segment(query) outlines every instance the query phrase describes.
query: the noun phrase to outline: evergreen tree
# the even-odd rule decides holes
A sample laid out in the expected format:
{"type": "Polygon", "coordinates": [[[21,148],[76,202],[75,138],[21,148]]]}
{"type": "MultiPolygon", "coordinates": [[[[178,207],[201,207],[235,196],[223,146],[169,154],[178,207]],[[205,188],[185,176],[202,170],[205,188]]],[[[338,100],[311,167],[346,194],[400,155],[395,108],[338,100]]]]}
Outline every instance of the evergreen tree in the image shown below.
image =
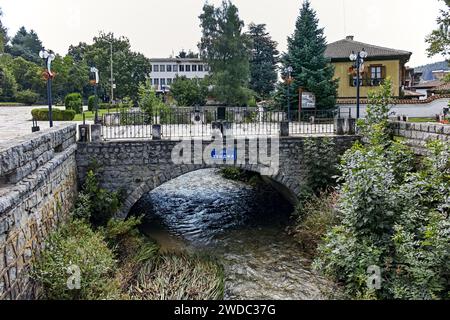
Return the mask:
{"type": "Polygon", "coordinates": [[[266,29],[266,24],[257,24],[249,24],[249,31],[248,33],[253,45],[252,55],[250,61],[250,88],[258,94],[262,98],[267,98],[274,90],[278,78],[277,69],[277,65],[279,52],[277,49],[277,43],[273,41],[266,29]]]}
{"type": "MultiPolygon", "coordinates": [[[[305,0],[296,23],[296,29],[293,35],[288,38],[288,52],[282,57],[283,69],[289,66],[293,68],[292,76],[294,80],[291,86],[291,108],[294,109],[298,104],[298,89],[301,87],[305,91],[314,93],[316,98],[316,106],[318,110],[331,109],[335,108],[338,84],[334,78],[334,68],[325,56],[325,51],[327,45],[323,28],[319,28],[319,22],[315,12],[312,8],[309,0],[305,0]]],[[[287,88],[287,84],[283,83],[279,85],[279,101],[283,106],[287,106],[287,100],[285,94],[287,88]]]]}
{"type": "Polygon", "coordinates": [[[214,95],[218,100],[229,105],[242,105],[246,104],[251,96],[250,90],[247,88],[250,76],[249,60],[250,56],[251,42],[248,36],[242,32],[245,23],[239,18],[237,7],[229,1],[223,1],[221,8],[215,8],[213,5],[207,4],[203,7],[203,12],[200,16],[202,31],[202,37],[199,46],[201,57],[207,61],[211,69],[213,75],[214,95]]]}
{"type": "Polygon", "coordinates": [[[41,63],[41,60],[39,56],[39,53],[42,48],[42,43],[37,35],[32,29],[29,33],[25,28],[26,27],[21,27],[11,41],[11,47],[7,49],[11,55],[15,57],[21,57],[26,60],[31,61],[37,63],[41,63]]]}
{"type": "Polygon", "coordinates": [[[5,26],[3,24],[1,20],[3,13],[0,7],[0,53],[3,53],[5,50],[5,48],[9,40],[7,34],[7,30],[5,26]]]}

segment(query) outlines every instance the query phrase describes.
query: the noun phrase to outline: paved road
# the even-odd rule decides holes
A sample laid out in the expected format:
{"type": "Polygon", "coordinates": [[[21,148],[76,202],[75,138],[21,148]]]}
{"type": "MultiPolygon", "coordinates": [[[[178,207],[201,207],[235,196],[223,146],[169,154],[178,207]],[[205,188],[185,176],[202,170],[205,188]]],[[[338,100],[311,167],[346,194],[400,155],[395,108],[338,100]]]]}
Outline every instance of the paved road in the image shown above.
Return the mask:
{"type": "MultiPolygon", "coordinates": [[[[35,108],[39,108],[39,106],[27,106],[23,107],[0,107],[0,143],[6,142],[14,138],[26,135],[31,134],[32,121],[31,110],[35,108]]],[[[42,130],[49,129],[49,121],[39,121],[38,124],[42,130]]],[[[54,121],[54,127],[62,124],[66,124],[69,122],[58,122],[54,121]]],[[[76,123],[80,124],[81,122],[74,121],[71,123],[76,123]]]]}

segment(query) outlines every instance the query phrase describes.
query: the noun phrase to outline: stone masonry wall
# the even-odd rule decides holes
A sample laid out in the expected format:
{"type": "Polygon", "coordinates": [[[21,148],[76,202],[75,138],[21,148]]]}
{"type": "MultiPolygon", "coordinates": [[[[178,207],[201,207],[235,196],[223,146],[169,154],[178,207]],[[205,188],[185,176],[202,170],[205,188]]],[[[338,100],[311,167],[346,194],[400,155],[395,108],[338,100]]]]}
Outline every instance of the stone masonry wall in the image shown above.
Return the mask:
{"type": "Polygon", "coordinates": [[[48,235],[58,224],[66,219],[73,207],[77,191],[77,178],[75,157],[76,145],[76,125],[68,125],[37,133],[0,145],[0,299],[25,299],[32,298],[34,294],[34,289],[29,277],[30,262],[39,255],[48,235]]]}
{"type": "Polygon", "coordinates": [[[416,154],[421,155],[425,155],[425,147],[428,141],[440,139],[438,140],[446,141],[450,143],[450,125],[437,124],[431,123],[420,123],[398,122],[392,122],[391,127],[395,136],[401,137],[405,139],[407,144],[413,149],[416,154]]]}
{"type": "MultiPolygon", "coordinates": [[[[102,187],[114,191],[123,189],[127,197],[120,217],[126,217],[129,210],[142,196],[165,182],[187,173],[204,168],[219,167],[225,167],[224,163],[210,164],[187,164],[177,165],[172,162],[171,154],[173,149],[179,142],[171,141],[142,141],[113,141],[89,143],[78,143],[77,160],[79,179],[80,185],[84,180],[88,169],[94,160],[99,167],[99,181],[102,187]]],[[[299,194],[310,170],[304,165],[304,145],[306,139],[324,139],[324,137],[290,137],[280,139],[280,169],[278,173],[270,178],[290,191],[294,196],[299,194]]],[[[329,156],[337,162],[340,154],[350,147],[357,137],[353,136],[333,136],[329,138],[335,141],[335,149],[329,156]]],[[[242,164],[237,166],[243,169],[259,173],[262,167],[258,165],[242,164]]],[[[211,141],[203,141],[203,150],[211,141]]]]}

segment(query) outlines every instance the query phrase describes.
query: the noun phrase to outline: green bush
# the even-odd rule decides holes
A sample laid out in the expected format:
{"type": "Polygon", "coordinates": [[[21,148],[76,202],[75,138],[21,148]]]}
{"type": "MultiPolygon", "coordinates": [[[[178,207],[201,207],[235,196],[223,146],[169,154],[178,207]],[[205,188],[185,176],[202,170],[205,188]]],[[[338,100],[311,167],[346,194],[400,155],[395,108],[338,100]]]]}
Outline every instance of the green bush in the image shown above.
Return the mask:
{"type": "Polygon", "coordinates": [[[297,223],[291,230],[291,232],[296,239],[302,246],[305,251],[311,255],[315,255],[318,246],[322,241],[327,232],[333,227],[337,225],[340,221],[336,211],[335,206],[338,200],[338,194],[333,191],[325,191],[317,196],[313,195],[300,206],[297,210],[302,211],[297,213],[297,223]]]}
{"type": "Polygon", "coordinates": [[[82,113],[83,110],[82,109],[83,104],[82,97],[80,93],[70,93],[72,94],[68,94],[65,98],[65,105],[66,109],[71,110],[73,110],[78,114],[82,113]]]}
{"type": "Polygon", "coordinates": [[[104,189],[100,188],[96,176],[92,170],[88,172],[85,183],[83,187],[82,193],[88,197],[84,200],[89,203],[90,209],[90,222],[96,227],[103,226],[107,225],[108,221],[116,214],[120,207],[121,198],[119,192],[110,192],[104,189]]]}
{"type": "Polygon", "coordinates": [[[88,110],[90,111],[94,111],[95,109],[96,102],[98,105],[98,99],[99,101],[98,97],[93,95],[88,98],[88,110]]]}
{"type": "Polygon", "coordinates": [[[40,95],[30,90],[23,90],[25,91],[21,91],[16,94],[16,101],[20,103],[22,103],[26,105],[31,105],[35,104],[38,100],[40,95]]]}
{"type": "Polygon", "coordinates": [[[392,82],[388,80],[381,88],[380,92],[370,94],[371,104],[368,108],[368,115],[361,127],[365,144],[357,144],[342,157],[338,209],[342,224],[332,228],[319,248],[319,256],[315,263],[315,268],[345,285],[346,291],[351,297],[381,299],[448,299],[450,294],[450,222],[448,218],[450,213],[450,144],[440,141],[434,141],[428,145],[428,155],[416,166],[407,147],[390,139],[389,125],[387,121],[392,82]],[[371,286],[373,274],[369,272],[374,265],[379,270],[378,279],[381,287],[371,286]]]}
{"type": "Polygon", "coordinates": [[[118,297],[118,284],[113,278],[116,265],[113,254],[100,234],[93,231],[86,222],[76,220],[65,225],[58,231],[51,234],[48,242],[38,261],[33,266],[32,277],[41,285],[42,293],[42,298],[52,300],[89,300],[112,299],[118,297]],[[75,270],[80,270],[79,287],[77,285],[75,270]]]}
{"type": "MultiPolygon", "coordinates": [[[[63,110],[55,108],[52,110],[53,120],[54,121],[72,121],[75,117],[76,114],[74,110],[63,110]]],[[[36,108],[38,109],[33,109],[31,112],[33,119],[37,120],[38,121],[48,121],[49,119],[49,112],[47,108],[36,108]]]]}

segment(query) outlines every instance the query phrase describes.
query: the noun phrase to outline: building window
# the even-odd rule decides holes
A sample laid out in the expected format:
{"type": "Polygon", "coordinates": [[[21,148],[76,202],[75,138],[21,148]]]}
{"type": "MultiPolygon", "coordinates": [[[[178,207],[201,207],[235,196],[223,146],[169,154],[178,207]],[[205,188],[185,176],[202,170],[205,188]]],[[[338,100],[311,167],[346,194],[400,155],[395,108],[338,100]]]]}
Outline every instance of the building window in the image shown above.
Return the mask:
{"type": "Polygon", "coordinates": [[[172,72],[172,65],[167,65],[166,68],[167,72],[172,72]]]}
{"type": "Polygon", "coordinates": [[[161,80],[160,78],[160,82],[161,86],[165,86],[166,84],[166,79],[162,78],[161,80]]]}
{"type": "Polygon", "coordinates": [[[371,82],[371,86],[379,86],[381,83],[383,79],[383,67],[381,66],[371,66],[370,68],[371,82]]]}
{"type": "Polygon", "coordinates": [[[207,65],[205,65],[204,68],[205,72],[209,72],[210,71],[210,67],[207,65]]]}
{"type": "Polygon", "coordinates": [[[179,70],[180,72],[184,72],[185,70],[185,66],[183,65],[179,65],[179,70]]]}
{"type": "Polygon", "coordinates": [[[178,72],[178,65],[173,65],[173,72],[178,72]]]}
{"type": "Polygon", "coordinates": [[[185,68],[186,72],[191,72],[191,65],[186,65],[185,68]]]}
{"type": "Polygon", "coordinates": [[[159,72],[159,65],[153,65],[153,72],[159,72]]]}
{"type": "Polygon", "coordinates": [[[165,72],[165,65],[160,65],[160,72],[165,72]]]}
{"type": "Polygon", "coordinates": [[[153,84],[156,86],[160,85],[159,84],[159,79],[153,79],[153,84]]]}
{"type": "Polygon", "coordinates": [[[203,72],[204,70],[204,66],[202,65],[198,65],[198,70],[199,72],[203,72]]]}
{"type": "Polygon", "coordinates": [[[197,72],[197,65],[192,65],[192,72],[197,72]]]}
{"type": "Polygon", "coordinates": [[[167,79],[167,84],[170,85],[172,84],[172,79],[170,78],[167,79]]]}

